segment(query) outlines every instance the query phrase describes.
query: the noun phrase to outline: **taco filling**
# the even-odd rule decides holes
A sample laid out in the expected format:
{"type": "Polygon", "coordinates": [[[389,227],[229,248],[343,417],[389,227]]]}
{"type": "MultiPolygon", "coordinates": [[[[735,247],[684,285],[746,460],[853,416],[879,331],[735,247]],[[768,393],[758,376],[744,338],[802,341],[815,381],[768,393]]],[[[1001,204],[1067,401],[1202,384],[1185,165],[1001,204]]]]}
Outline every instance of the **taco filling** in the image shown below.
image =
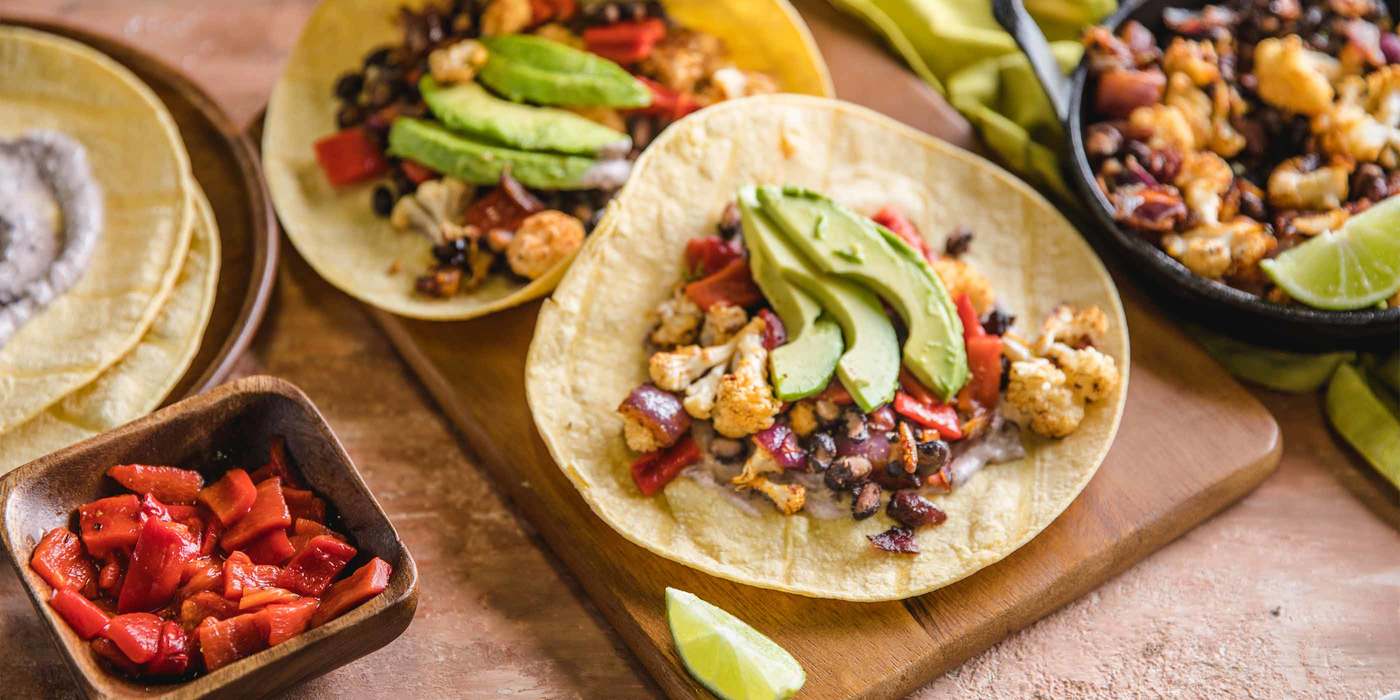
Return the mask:
{"type": "Polygon", "coordinates": [[[533,281],[575,254],[607,203],[629,175],[632,161],[660,130],[694,110],[728,99],[777,91],[777,81],[767,74],[740,69],[729,59],[721,38],[676,24],[658,2],[576,2],[572,0],[459,0],[400,11],[401,37],[397,44],[378,47],[335,82],[337,131],[315,142],[316,158],[329,181],[337,187],[382,179],[365,205],[390,223],[384,235],[422,235],[435,263],[415,279],[417,293],[442,299],[475,289],[494,273],[533,281]]]}
{"type": "Polygon", "coordinates": [[[655,311],[656,323],[646,339],[649,381],[633,388],[618,407],[627,447],[640,454],[631,465],[631,477],[642,495],[656,495],[678,476],[712,486],[752,513],[763,507],[820,518],[869,518],[883,509],[896,526],[869,539],[874,547],[890,552],[917,553],[913,530],[942,524],[948,516],[928,497],[952,492],[984,466],[1025,457],[1021,431],[1056,440],[1074,432],[1095,404],[1115,395],[1121,376],[1113,358],[1096,347],[1108,332],[1108,317],[1098,306],[1058,306],[1041,322],[1034,338],[1016,333],[1014,311],[1000,306],[990,280],[963,258],[975,235],[964,227],[952,231],[941,250],[934,250],[900,211],[889,205],[867,218],[819,194],[798,188],[748,187],[729,205],[714,234],[697,236],[686,243],[681,280],[655,311]]]}

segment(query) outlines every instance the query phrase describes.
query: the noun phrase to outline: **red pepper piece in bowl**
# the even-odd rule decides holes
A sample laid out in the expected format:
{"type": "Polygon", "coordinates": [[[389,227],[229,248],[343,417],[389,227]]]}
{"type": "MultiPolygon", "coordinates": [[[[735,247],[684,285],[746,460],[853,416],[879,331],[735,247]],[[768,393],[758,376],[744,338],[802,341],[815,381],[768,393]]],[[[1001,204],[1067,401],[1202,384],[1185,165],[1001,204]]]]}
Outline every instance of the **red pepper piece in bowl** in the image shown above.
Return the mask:
{"type": "Polygon", "coordinates": [[[305,485],[292,467],[286,453],[286,441],[282,436],[277,436],[272,439],[269,449],[268,462],[250,475],[253,482],[259,483],[274,477],[280,478],[284,487],[305,488],[305,485]]]}
{"type": "Polygon", "coordinates": [[[185,526],[149,517],[142,525],[135,549],[118,597],[118,610],[124,613],[157,609],[168,603],[179,586],[186,564],[197,551],[197,547],[192,547],[185,526]]]}
{"type": "Polygon", "coordinates": [[[248,613],[222,620],[209,619],[200,624],[196,631],[206,669],[212,671],[251,655],[266,648],[267,644],[257,622],[257,613],[248,613]]]}
{"type": "Polygon", "coordinates": [[[247,590],[239,601],[238,606],[240,612],[246,612],[264,607],[268,605],[289,603],[302,597],[291,591],[277,587],[266,587],[264,588],[256,588],[247,590]]]}
{"type": "Polygon", "coordinates": [[[302,518],[324,523],[326,519],[326,506],[324,501],[309,490],[288,487],[284,487],[283,492],[289,511],[294,519],[302,518]]]}
{"type": "Polygon", "coordinates": [[[159,647],[155,657],[144,665],[143,670],[147,675],[159,677],[172,677],[182,675],[188,669],[190,652],[189,641],[184,629],[176,622],[168,620],[162,624],[159,647]]]}
{"type": "Polygon", "coordinates": [[[129,490],[142,495],[151,494],[162,502],[170,504],[193,504],[203,484],[203,478],[196,472],[175,467],[132,464],[111,466],[107,471],[107,475],[129,490]]]}
{"type": "Polygon", "coordinates": [[[187,563],[182,578],[182,585],[178,593],[179,597],[187,598],[199,592],[213,590],[221,593],[224,588],[224,561],[216,556],[202,556],[187,563]]]}
{"type": "Polygon", "coordinates": [[[203,489],[198,496],[199,502],[206,506],[224,526],[230,525],[246,515],[255,502],[257,492],[253,481],[244,469],[230,469],[218,481],[203,489]]]}
{"type": "Polygon", "coordinates": [[[329,535],[320,535],[315,537],[299,552],[279,575],[276,585],[303,595],[320,596],[336,577],[355,556],[357,549],[329,535]]]}
{"type": "Polygon", "coordinates": [[[347,578],[334,584],[325,594],[319,607],[311,619],[311,627],[320,626],[370,599],[384,590],[387,586],[393,568],[380,558],[375,557],[347,578]]]}
{"type": "Polygon", "coordinates": [[[140,501],[135,495],[127,494],[97,500],[80,506],[79,511],[80,530],[82,541],[90,555],[100,558],[115,550],[128,550],[135,545],[141,524],[139,519],[140,501]]]}
{"type": "Polygon", "coordinates": [[[101,633],[108,623],[110,616],[90,600],[74,590],[57,590],[48,602],[55,611],[74,631],[82,640],[89,640],[101,633]]]}
{"type": "Polygon", "coordinates": [[[268,532],[247,544],[243,550],[255,564],[272,565],[282,565],[295,554],[295,550],[284,529],[275,529],[268,532]]]}
{"type": "Polygon", "coordinates": [[[267,606],[259,612],[257,622],[269,646],[274,646],[303,632],[309,625],[311,619],[320,604],[317,598],[300,598],[287,603],[267,606]]]}
{"type": "Polygon", "coordinates": [[[85,553],[79,538],[66,528],[54,528],[46,533],[37,546],[31,558],[30,567],[57,590],[83,590],[96,582],[97,568],[85,553]]]}
{"type": "Polygon", "coordinates": [[[185,629],[193,630],[197,627],[206,619],[211,617],[217,620],[227,619],[238,614],[239,606],[238,602],[229,600],[213,591],[202,591],[191,596],[182,602],[180,608],[180,620],[185,629]]]}
{"type": "Polygon", "coordinates": [[[220,544],[225,551],[231,552],[242,548],[258,537],[271,530],[288,527],[292,521],[281,487],[281,478],[273,477],[257,484],[257,496],[250,511],[225,531],[220,544]]]}
{"type": "Polygon", "coordinates": [[[224,563],[224,596],[231,600],[238,600],[248,589],[274,586],[281,572],[280,567],[269,565],[255,565],[247,555],[240,551],[234,551],[224,563]]]}
{"type": "Polygon", "coordinates": [[[113,642],[126,658],[133,664],[142,665],[153,659],[159,651],[164,621],[156,615],[144,612],[120,614],[110,619],[101,634],[105,638],[113,642]]]}

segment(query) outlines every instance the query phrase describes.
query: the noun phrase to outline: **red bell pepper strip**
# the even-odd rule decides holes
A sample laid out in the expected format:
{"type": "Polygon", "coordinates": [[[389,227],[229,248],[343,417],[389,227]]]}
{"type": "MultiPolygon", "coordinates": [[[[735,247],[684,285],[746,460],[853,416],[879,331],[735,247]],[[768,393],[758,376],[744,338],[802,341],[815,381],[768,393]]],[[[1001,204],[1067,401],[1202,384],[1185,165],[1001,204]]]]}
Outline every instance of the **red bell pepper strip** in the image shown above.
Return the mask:
{"type": "Polygon", "coordinates": [[[294,521],[293,528],[293,532],[298,535],[308,535],[313,537],[321,535],[325,535],[333,537],[343,542],[347,540],[343,536],[327,527],[323,522],[303,518],[299,518],[294,521]]]}
{"type": "Polygon", "coordinates": [[[230,469],[218,481],[201,490],[198,496],[198,501],[207,507],[224,526],[231,525],[245,515],[252,507],[257,495],[256,487],[247,472],[242,469],[230,469]]]}
{"type": "Polygon", "coordinates": [[[685,286],[685,294],[703,310],[707,310],[720,303],[726,303],[734,306],[745,307],[755,304],[762,300],[762,293],[753,281],[747,261],[737,258],[718,271],[701,279],[691,282],[685,286]]]}
{"type": "Polygon", "coordinates": [[[248,589],[274,586],[281,572],[280,567],[269,565],[255,565],[245,553],[237,551],[230,555],[224,563],[224,597],[233,600],[238,600],[248,589]]]}
{"type": "Polygon", "coordinates": [[[317,140],[313,146],[316,159],[331,184],[338,187],[365,181],[383,174],[390,168],[383,152],[362,127],[351,127],[317,140]]]}
{"type": "Polygon", "coordinates": [[[293,556],[295,550],[284,529],[273,529],[246,544],[243,550],[255,564],[272,565],[281,565],[293,556]]]}
{"type": "Polygon", "coordinates": [[[211,556],[216,552],[219,539],[223,531],[223,527],[220,523],[217,516],[210,515],[205,525],[198,554],[201,556],[211,556]]]}
{"type": "Polygon", "coordinates": [[[284,487],[283,494],[288,506],[289,511],[294,519],[302,518],[322,522],[326,521],[326,503],[309,490],[284,487]]]}
{"type": "Polygon", "coordinates": [[[320,535],[312,538],[305,547],[294,556],[278,577],[276,585],[299,594],[309,596],[320,596],[336,577],[356,555],[356,548],[329,535],[320,535]]]}
{"type": "Polygon", "coordinates": [[[659,492],[685,468],[699,461],[702,457],[699,447],[689,434],[667,449],[641,454],[631,465],[631,475],[639,490],[646,496],[652,496],[659,492]]]}
{"type": "Polygon", "coordinates": [[[201,591],[184,600],[180,607],[180,620],[185,629],[193,630],[208,618],[219,620],[227,619],[238,614],[238,603],[227,599],[212,591],[201,591]]]}
{"type": "Polygon", "coordinates": [[[102,557],[115,550],[128,550],[135,545],[141,524],[139,518],[140,502],[136,495],[128,494],[96,500],[79,507],[79,516],[81,537],[84,545],[92,556],[102,557]]]}
{"type": "Polygon", "coordinates": [[[960,294],[955,301],[957,312],[963,327],[964,336],[965,340],[986,335],[979,318],[968,294],[960,294]]]}
{"type": "Polygon", "coordinates": [[[742,250],[736,240],[727,240],[719,236],[700,236],[688,240],[684,252],[685,268],[690,275],[697,278],[708,276],[722,269],[731,262],[742,258],[742,250]]]}
{"type": "Polygon", "coordinates": [[[405,159],[400,161],[400,168],[406,177],[415,184],[420,184],[439,177],[439,173],[431,169],[412,160],[405,159]]]}
{"type": "Polygon", "coordinates": [[[221,593],[224,588],[224,564],[223,560],[214,556],[207,556],[192,560],[187,563],[182,577],[183,581],[178,593],[179,597],[186,598],[203,591],[213,591],[221,593]]]}
{"type": "Polygon", "coordinates": [[[167,619],[161,627],[160,645],[155,657],[144,665],[143,670],[147,675],[158,677],[172,677],[182,675],[189,667],[189,640],[184,629],[176,622],[167,619]]]}
{"type": "Polygon", "coordinates": [[[286,453],[286,445],[285,438],[281,436],[273,436],[270,447],[268,462],[262,467],[254,471],[250,476],[253,483],[259,483],[274,477],[280,477],[283,487],[306,488],[306,486],[292,467],[286,453]]]}
{"type": "Polygon", "coordinates": [[[198,548],[191,548],[184,526],[154,518],[147,518],[143,524],[118,599],[118,610],[123,613],[158,609],[169,601],[179,586],[186,565],[198,548]]]}
{"type": "Polygon", "coordinates": [[[66,528],[54,528],[45,534],[33,552],[30,562],[30,567],[56,590],[81,590],[94,585],[97,577],[97,568],[84,552],[80,539],[66,528]]]}
{"type": "Polygon", "coordinates": [[[914,225],[899,209],[892,205],[885,205],[871,217],[874,222],[890,230],[916,250],[927,260],[931,262],[937,257],[928,241],[922,236],[914,225]]]}
{"type": "Polygon", "coordinates": [[[174,467],[133,464],[111,466],[107,471],[107,475],[129,490],[142,495],[151,494],[164,503],[179,504],[192,504],[203,485],[203,478],[198,472],[174,467]]]}
{"type": "Polygon", "coordinates": [[[967,352],[971,378],[965,390],[970,392],[971,397],[987,409],[994,408],[998,403],[1001,391],[1002,361],[1002,337],[988,334],[967,340],[967,352]]]}
{"type": "Polygon", "coordinates": [[[49,600],[49,604],[81,639],[89,640],[98,635],[107,624],[110,616],[86,597],[73,590],[64,589],[56,592],[49,600]]]}
{"type": "Polygon", "coordinates": [[[657,43],[666,37],[667,30],[665,25],[659,18],[652,17],[646,19],[614,23],[591,27],[584,30],[582,36],[586,49],[591,52],[620,64],[633,64],[643,60],[649,56],[657,43]]]}
{"type": "Polygon", "coordinates": [[[225,531],[221,540],[221,545],[224,550],[230,552],[242,548],[258,537],[271,530],[285,528],[291,524],[292,519],[282,492],[280,477],[274,477],[257,484],[257,493],[253,506],[245,516],[237,521],[225,531]]]}
{"type": "Polygon", "coordinates": [[[817,395],[816,399],[830,402],[840,406],[850,405],[854,403],[854,399],[838,378],[833,377],[826,388],[821,393],[817,395]]]}
{"type": "Polygon", "coordinates": [[[115,596],[119,590],[124,572],[124,567],[121,558],[114,554],[108,556],[98,573],[98,589],[108,595],[115,596]]]}
{"type": "Polygon", "coordinates": [[[104,637],[113,642],[128,660],[137,665],[144,664],[153,659],[159,651],[164,621],[156,615],[142,612],[117,615],[110,619],[100,634],[104,637]]]}
{"type": "Polygon", "coordinates": [[[763,334],[763,344],[766,349],[772,350],[783,345],[788,341],[785,326],[780,318],[769,309],[765,308],[760,310],[758,314],[765,322],[763,334]]]}
{"type": "Polygon", "coordinates": [[[89,644],[94,654],[126,675],[135,677],[140,673],[140,667],[132,662],[112,641],[103,637],[98,637],[91,640],[89,644]]]}
{"type": "Polygon", "coordinates": [[[382,559],[375,557],[347,578],[334,584],[323,597],[320,605],[312,617],[310,626],[314,628],[331,620],[376,596],[386,588],[393,568],[382,559]]]}
{"type": "Polygon", "coordinates": [[[238,605],[240,612],[244,612],[274,604],[280,604],[299,599],[301,596],[291,591],[276,587],[248,589],[240,599],[238,605]]]}
{"type": "Polygon", "coordinates": [[[637,113],[658,116],[669,121],[676,121],[699,109],[700,105],[690,94],[675,91],[653,80],[637,75],[636,79],[644,84],[651,93],[651,100],[650,105],[631,111],[637,113]]]}
{"type": "Polygon", "coordinates": [[[901,389],[907,393],[914,399],[920,403],[929,404],[933,404],[940,403],[939,399],[915,377],[905,368],[901,368],[899,379],[901,389]]]}
{"type": "Polygon", "coordinates": [[[200,624],[196,632],[206,669],[212,671],[251,655],[266,648],[267,644],[257,622],[257,613],[247,613],[224,620],[207,620],[200,624]]]}
{"type": "Polygon", "coordinates": [[[320,603],[317,598],[300,598],[287,603],[270,605],[258,613],[258,624],[269,646],[274,646],[299,634],[307,628],[320,603]]]}
{"type": "Polygon", "coordinates": [[[902,390],[895,393],[894,410],[901,415],[919,425],[936,430],[945,440],[954,440],[961,439],[962,435],[956,411],[951,405],[940,403],[924,403],[917,400],[902,390]]]}

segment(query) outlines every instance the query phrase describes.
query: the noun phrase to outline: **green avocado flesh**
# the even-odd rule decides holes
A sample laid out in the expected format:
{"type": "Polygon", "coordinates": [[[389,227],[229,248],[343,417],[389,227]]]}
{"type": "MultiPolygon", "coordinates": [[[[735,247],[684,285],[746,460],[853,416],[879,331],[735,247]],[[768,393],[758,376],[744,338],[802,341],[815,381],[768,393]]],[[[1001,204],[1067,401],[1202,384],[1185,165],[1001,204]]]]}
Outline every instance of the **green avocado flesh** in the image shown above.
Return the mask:
{"type": "Polygon", "coordinates": [[[389,135],[389,155],[412,160],[432,169],[470,183],[481,185],[496,184],[507,165],[513,178],[530,187],[554,190],[573,190],[589,188],[588,174],[599,162],[587,157],[522,151],[484,143],[453,132],[436,123],[410,118],[398,118],[392,124],[389,135]]]}
{"type": "MultiPolygon", "coordinates": [[[[781,286],[793,285],[795,291],[812,300],[841,326],[845,349],[836,364],[836,372],[845,387],[862,411],[870,412],[892,399],[897,388],[900,365],[898,337],[877,296],[857,283],[819,271],[787,239],[773,222],[771,211],[764,207],[762,211],[755,210],[768,225],[759,225],[752,234],[745,220],[745,240],[753,250],[760,250],[760,257],[780,273],[781,286]]],[[[801,360],[816,366],[821,356],[793,357],[793,364],[801,360]]],[[[782,316],[785,304],[774,300],[776,296],[768,296],[782,316]]],[[[760,281],[760,287],[767,294],[767,288],[760,281]]]]}
{"type": "Polygon", "coordinates": [[[566,110],[518,104],[497,98],[476,83],[442,86],[430,76],[425,76],[420,82],[420,92],[434,116],[449,128],[466,136],[499,145],[526,151],[539,151],[591,156],[604,152],[625,154],[632,144],[628,135],[613,130],[566,110]]]}
{"type": "Polygon", "coordinates": [[[961,324],[951,299],[931,267],[909,246],[892,233],[818,193],[794,188],[762,187],[758,195],[763,208],[797,248],[821,271],[867,286],[890,304],[904,319],[909,331],[903,354],[904,363],[916,377],[944,400],[951,399],[968,380],[969,372],[961,324]]]}
{"type": "Polygon", "coordinates": [[[590,53],[550,40],[533,36],[511,34],[480,39],[489,51],[489,57],[477,78],[497,93],[517,102],[526,101],[538,104],[560,106],[603,106],[627,108],[645,107],[651,103],[651,91],[617,64],[590,53]]]}
{"type": "MultiPolygon", "coordinates": [[[[756,282],[783,322],[789,337],[788,342],[770,352],[770,372],[778,399],[792,401],[819,393],[827,386],[844,349],[840,325],[829,316],[823,316],[821,304],[789,283],[782,276],[782,269],[806,265],[787,245],[759,207],[754,188],[744,188],[739,195],[745,241],[748,247],[750,267],[756,282]]],[[[809,269],[806,274],[813,277],[817,274],[809,269]]]]}

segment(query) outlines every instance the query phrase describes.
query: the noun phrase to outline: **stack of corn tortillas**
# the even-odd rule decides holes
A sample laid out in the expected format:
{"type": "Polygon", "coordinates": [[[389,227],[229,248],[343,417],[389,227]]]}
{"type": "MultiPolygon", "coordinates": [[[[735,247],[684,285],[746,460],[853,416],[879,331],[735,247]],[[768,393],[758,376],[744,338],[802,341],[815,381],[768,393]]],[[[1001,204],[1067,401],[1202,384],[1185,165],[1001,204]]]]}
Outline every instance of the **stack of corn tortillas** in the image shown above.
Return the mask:
{"type": "MultiPolygon", "coordinates": [[[[97,234],[84,268],[57,293],[28,309],[15,331],[0,342],[0,474],[54,450],[137,418],[158,406],[188,368],[199,347],[213,304],[219,269],[219,235],[211,207],[190,170],[189,159],[175,121],[152,91],[125,67],[87,46],[42,32],[0,26],[0,142],[16,142],[42,133],[79,144],[102,203],[97,234]]],[[[0,261],[18,245],[0,230],[0,261]]]]}

